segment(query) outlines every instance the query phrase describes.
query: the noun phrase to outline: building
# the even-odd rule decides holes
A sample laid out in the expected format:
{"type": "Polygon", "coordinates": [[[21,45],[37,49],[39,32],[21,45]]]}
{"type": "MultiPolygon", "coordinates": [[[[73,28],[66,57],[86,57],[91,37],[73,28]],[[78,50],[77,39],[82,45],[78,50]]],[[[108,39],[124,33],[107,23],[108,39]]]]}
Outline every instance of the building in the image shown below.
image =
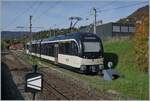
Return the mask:
{"type": "Polygon", "coordinates": [[[24,49],[24,45],[21,43],[17,43],[12,45],[8,48],[10,49],[17,50],[23,50],[24,49]]]}
{"type": "MultiPolygon", "coordinates": [[[[132,36],[135,31],[135,27],[133,24],[129,24],[115,23],[111,23],[113,22],[110,23],[99,25],[96,27],[96,31],[99,37],[101,37],[103,40],[103,38],[112,37],[127,36],[132,36]]],[[[88,25],[90,26],[85,26],[80,28],[80,31],[83,32],[93,32],[93,25],[88,25]]]]}

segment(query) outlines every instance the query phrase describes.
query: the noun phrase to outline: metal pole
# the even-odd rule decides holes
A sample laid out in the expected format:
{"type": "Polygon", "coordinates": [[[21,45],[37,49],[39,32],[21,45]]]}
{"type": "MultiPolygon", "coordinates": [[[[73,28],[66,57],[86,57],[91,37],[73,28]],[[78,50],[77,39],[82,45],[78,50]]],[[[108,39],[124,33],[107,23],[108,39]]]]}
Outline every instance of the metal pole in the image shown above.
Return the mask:
{"type": "Polygon", "coordinates": [[[55,36],[55,28],[54,30],[54,38],[55,36]]]}
{"type": "Polygon", "coordinates": [[[32,37],[32,21],[31,23],[32,19],[32,16],[30,16],[30,29],[31,39],[32,37]]]}
{"type": "MultiPolygon", "coordinates": [[[[29,24],[30,36],[30,47],[31,49],[32,50],[32,41],[31,43],[32,39],[32,16],[30,16],[29,20],[29,24]]],[[[31,54],[31,59],[33,60],[33,56],[31,54]]],[[[33,52],[31,51],[31,53],[33,52]]],[[[34,65],[34,62],[33,63],[34,65]]]]}
{"type": "Polygon", "coordinates": [[[96,20],[97,12],[96,8],[93,8],[94,12],[94,34],[96,34],[96,20]]]}
{"type": "Polygon", "coordinates": [[[29,21],[30,25],[29,24],[30,32],[30,48],[33,48],[31,47],[32,35],[32,26],[31,19],[32,21],[32,16],[30,16],[30,23],[29,21]]]}
{"type": "Polygon", "coordinates": [[[50,30],[49,37],[51,37],[51,27],[50,30]]]}

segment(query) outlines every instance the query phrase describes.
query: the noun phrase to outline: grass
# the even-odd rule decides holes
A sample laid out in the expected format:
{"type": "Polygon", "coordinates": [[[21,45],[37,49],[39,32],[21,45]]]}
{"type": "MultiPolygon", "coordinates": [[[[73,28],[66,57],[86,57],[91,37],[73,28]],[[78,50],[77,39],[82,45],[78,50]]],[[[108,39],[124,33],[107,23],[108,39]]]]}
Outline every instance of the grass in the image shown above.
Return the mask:
{"type": "MultiPolygon", "coordinates": [[[[149,77],[147,72],[147,74],[139,71],[136,66],[134,62],[134,53],[132,41],[129,39],[122,39],[120,40],[108,42],[105,42],[104,45],[105,52],[109,52],[116,53],[119,57],[119,61],[117,66],[116,69],[124,75],[126,76],[124,78],[120,78],[117,80],[113,80],[115,81],[111,82],[111,86],[109,86],[109,89],[113,89],[118,91],[125,95],[127,95],[133,97],[137,99],[148,99],[149,87],[148,77],[149,77]]],[[[108,85],[106,85],[107,90],[108,89],[108,85]]]]}
{"type": "MultiPolygon", "coordinates": [[[[117,54],[119,58],[119,61],[115,69],[125,76],[120,78],[112,81],[105,81],[101,78],[98,76],[92,76],[80,74],[73,72],[60,68],[64,73],[66,75],[78,78],[87,82],[94,88],[99,90],[110,91],[114,91],[120,94],[124,99],[128,99],[132,98],[133,99],[137,99],[148,100],[149,98],[149,75],[138,70],[134,62],[133,45],[131,40],[129,39],[119,39],[121,40],[116,40],[104,42],[104,50],[105,52],[109,52],[117,54]]],[[[51,67],[51,64],[44,62],[43,63],[51,67]]],[[[36,61],[40,61],[38,60],[36,59],[36,61]]]]}

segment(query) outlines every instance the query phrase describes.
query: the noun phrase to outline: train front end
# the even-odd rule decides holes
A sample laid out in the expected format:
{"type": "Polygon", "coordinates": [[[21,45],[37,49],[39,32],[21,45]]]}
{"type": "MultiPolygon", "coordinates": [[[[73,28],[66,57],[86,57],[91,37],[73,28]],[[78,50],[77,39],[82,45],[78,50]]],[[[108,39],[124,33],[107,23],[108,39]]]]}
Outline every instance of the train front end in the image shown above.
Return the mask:
{"type": "Polygon", "coordinates": [[[81,56],[82,58],[80,70],[85,73],[97,73],[103,69],[104,67],[104,62],[103,53],[104,55],[103,47],[102,43],[99,37],[94,34],[87,34],[84,36],[82,36],[81,47],[82,47],[81,50],[82,48],[81,56]]]}

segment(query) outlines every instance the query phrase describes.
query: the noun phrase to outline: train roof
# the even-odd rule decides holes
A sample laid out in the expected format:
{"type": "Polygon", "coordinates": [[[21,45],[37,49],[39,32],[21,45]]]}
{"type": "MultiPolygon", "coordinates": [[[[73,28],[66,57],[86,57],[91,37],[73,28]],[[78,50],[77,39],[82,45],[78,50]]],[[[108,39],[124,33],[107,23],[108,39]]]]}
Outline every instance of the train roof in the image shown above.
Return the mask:
{"type": "Polygon", "coordinates": [[[64,35],[59,35],[55,37],[52,37],[40,40],[36,40],[32,41],[32,44],[36,43],[40,43],[42,40],[42,42],[45,41],[54,41],[59,40],[72,39],[78,40],[83,36],[98,36],[96,34],[84,32],[78,32],[76,33],[71,33],[64,35]]]}

